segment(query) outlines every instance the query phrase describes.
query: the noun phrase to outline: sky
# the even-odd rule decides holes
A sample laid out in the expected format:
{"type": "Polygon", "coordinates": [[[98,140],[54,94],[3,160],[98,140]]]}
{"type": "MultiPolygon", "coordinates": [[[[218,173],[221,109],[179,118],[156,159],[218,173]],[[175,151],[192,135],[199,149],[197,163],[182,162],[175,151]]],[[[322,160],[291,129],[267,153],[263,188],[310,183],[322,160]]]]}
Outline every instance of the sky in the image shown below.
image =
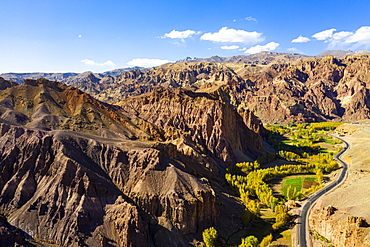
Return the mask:
{"type": "Polygon", "coordinates": [[[151,67],[189,57],[205,58],[217,55],[223,57],[252,54],[262,51],[297,53],[308,55],[316,55],[326,50],[361,50],[370,49],[370,1],[362,0],[343,1],[321,0],[280,1],[272,0],[196,0],[178,1],[130,0],[0,0],[0,73],[17,72],[81,72],[86,71],[101,72],[119,68],[138,66],[151,67]]]}

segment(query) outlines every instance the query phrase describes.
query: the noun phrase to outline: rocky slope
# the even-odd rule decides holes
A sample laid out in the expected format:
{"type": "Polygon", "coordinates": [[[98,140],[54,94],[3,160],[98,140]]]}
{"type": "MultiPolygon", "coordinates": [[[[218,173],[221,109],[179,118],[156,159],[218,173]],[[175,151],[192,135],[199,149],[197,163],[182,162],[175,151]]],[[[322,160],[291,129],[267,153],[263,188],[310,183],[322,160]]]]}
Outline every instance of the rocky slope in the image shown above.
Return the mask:
{"type": "Polygon", "coordinates": [[[240,106],[236,108],[228,90],[220,88],[212,93],[196,93],[182,89],[174,90],[161,90],[121,102],[114,106],[100,102],[77,89],[60,83],[40,79],[27,81],[20,86],[1,80],[0,101],[0,206],[11,224],[23,230],[33,238],[63,246],[188,246],[200,239],[202,230],[213,225],[219,228],[221,237],[226,239],[236,229],[242,225],[242,220],[231,216],[241,214],[243,207],[232,195],[223,179],[223,168],[239,160],[251,160],[263,152],[260,134],[263,130],[261,123],[251,112],[240,106]],[[221,214],[228,210],[230,215],[221,214]]]}
{"type": "MultiPolygon", "coordinates": [[[[161,88],[182,88],[195,90],[203,87],[219,85],[223,85],[232,80],[240,80],[234,70],[224,64],[216,63],[179,63],[175,64],[168,64],[157,67],[147,71],[138,70],[134,70],[122,73],[121,77],[107,77],[102,80],[94,80],[92,79],[88,82],[84,81],[80,82],[74,82],[72,85],[90,94],[100,100],[108,102],[113,102],[121,99],[146,93],[161,88]]],[[[244,68],[244,66],[238,65],[239,67],[244,68]]]]}
{"type": "Polygon", "coordinates": [[[295,121],[350,121],[367,118],[369,117],[369,82],[370,76],[368,68],[370,63],[370,55],[363,55],[361,56],[348,56],[344,59],[337,59],[331,56],[320,59],[308,60],[299,63],[295,65],[286,66],[282,65],[275,65],[256,74],[244,76],[245,82],[241,84],[236,84],[232,85],[234,91],[240,101],[245,101],[250,109],[265,123],[285,123],[295,121]]]}
{"type": "Polygon", "coordinates": [[[239,161],[249,159],[259,153],[263,154],[262,140],[260,135],[262,130],[260,121],[252,113],[241,106],[239,107],[235,106],[231,107],[230,96],[221,88],[211,93],[200,93],[179,89],[174,90],[162,89],[149,94],[145,94],[137,97],[133,97],[117,103],[117,105],[121,106],[125,114],[131,117],[136,117],[152,124],[165,131],[165,139],[172,140],[178,145],[180,141],[185,153],[188,145],[197,147],[201,151],[215,159],[230,164],[239,161]],[[250,139],[256,140],[256,143],[250,143],[250,139]],[[238,134],[234,131],[238,128],[238,134]]]}
{"type": "Polygon", "coordinates": [[[328,207],[317,209],[311,213],[310,223],[313,228],[332,243],[336,246],[356,247],[357,246],[370,247],[370,242],[369,226],[365,218],[361,217],[353,216],[348,216],[348,212],[345,210],[338,210],[338,208],[329,205],[328,207]]]}

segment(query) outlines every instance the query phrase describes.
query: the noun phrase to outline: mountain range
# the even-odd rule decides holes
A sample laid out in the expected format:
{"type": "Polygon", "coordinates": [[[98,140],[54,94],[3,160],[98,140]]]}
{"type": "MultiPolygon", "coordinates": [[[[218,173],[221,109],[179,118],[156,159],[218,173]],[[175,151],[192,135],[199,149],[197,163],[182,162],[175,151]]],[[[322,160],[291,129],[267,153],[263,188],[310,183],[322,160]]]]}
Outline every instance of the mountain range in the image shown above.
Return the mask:
{"type": "MultiPolygon", "coordinates": [[[[328,50],[316,56],[309,56],[296,53],[261,52],[256,54],[248,55],[241,55],[229,57],[223,57],[215,56],[208,58],[195,58],[188,57],[184,59],[176,61],[176,63],[197,62],[229,63],[239,63],[259,65],[267,65],[277,63],[293,63],[307,59],[318,58],[322,58],[328,55],[332,55],[338,58],[343,58],[349,55],[359,55],[370,54],[370,51],[362,50],[354,52],[350,51],[334,50],[328,50]]],[[[104,72],[102,73],[95,73],[88,71],[81,73],[70,72],[66,73],[46,73],[42,72],[24,73],[6,73],[0,74],[0,77],[15,82],[19,84],[23,83],[24,79],[34,79],[43,78],[54,81],[57,81],[73,85],[76,82],[87,80],[91,76],[95,77],[95,80],[100,80],[107,76],[118,77],[124,72],[138,69],[142,70],[146,70],[149,68],[135,67],[131,67],[129,68],[122,68],[104,72]]]]}
{"type": "MultiPolygon", "coordinates": [[[[78,88],[103,102],[114,103],[127,98],[144,94],[163,88],[171,89],[182,88],[198,92],[207,92],[221,86],[226,86],[232,91],[237,105],[241,102],[265,123],[311,122],[316,121],[348,121],[368,118],[370,114],[370,103],[368,99],[368,72],[367,67],[370,61],[369,55],[348,55],[342,59],[329,55],[318,59],[294,54],[290,55],[278,53],[265,52],[257,55],[253,55],[253,59],[259,58],[265,62],[251,64],[235,62],[180,62],[166,64],[155,68],[143,70],[135,69],[123,71],[120,76],[105,75],[103,78],[92,73],[83,73],[73,77],[65,78],[63,82],[78,88]]],[[[349,52],[331,51],[336,54],[347,54],[349,52]]],[[[366,53],[364,50],[356,53],[366,53]]]]}

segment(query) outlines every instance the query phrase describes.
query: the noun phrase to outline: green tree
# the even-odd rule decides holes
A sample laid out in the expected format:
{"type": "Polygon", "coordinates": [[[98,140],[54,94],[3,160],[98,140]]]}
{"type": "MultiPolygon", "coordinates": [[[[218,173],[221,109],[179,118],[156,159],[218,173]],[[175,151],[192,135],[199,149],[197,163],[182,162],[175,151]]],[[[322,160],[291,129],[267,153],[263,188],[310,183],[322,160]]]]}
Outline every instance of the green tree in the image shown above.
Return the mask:
{"type": "Polygon", "coordinates": [[[254,236],[249,236],[247,237],[243,239],[242,238],[242,243],[237,247],[258,247],[258,243],[259,243],[257,238],[254,236]]]}
{"type": "Polygon", "coordinates": [[[319,184],[322,184],[323,180],[323,170],[321,169],[317,169],[316,172],[316,179],[319,184]]]}
{"type": "Polygon", "coordinates": [[[273,238],[272,234],[268,234],[270,235],[265,236],[262,240],[259,245],[259,247],[265,247],[270,246],[268,245],[272,242],[273,238]]]}
{"type": "Polygon", "coordinates": [[[218,236],[218,232],[217,231],[214,227],[210,227],[210,228],[205,229],[202,234],[203,238],[203,241],[206,245],[206,247],[213,247],[215,244],[218,236]]]}

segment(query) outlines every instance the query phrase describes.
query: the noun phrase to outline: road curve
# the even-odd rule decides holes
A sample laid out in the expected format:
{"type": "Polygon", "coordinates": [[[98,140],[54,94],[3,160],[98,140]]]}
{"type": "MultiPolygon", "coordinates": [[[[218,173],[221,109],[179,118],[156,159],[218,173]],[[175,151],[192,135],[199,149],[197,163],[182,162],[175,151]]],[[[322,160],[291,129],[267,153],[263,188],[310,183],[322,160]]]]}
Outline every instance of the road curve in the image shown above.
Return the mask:
{"type": "Polygon", "coordinates": [[[307,244],[309,240],[308,225],[308,217],[310,209],[313,204],[317,199],[343,182],[347,174],[348,169],[348,165],[339,157],[350,147],[348,143],[342,139],[333,135],[329,134],[330,135],[335,138],[341,140],[345,145],[345,146],[339,153],[334,156],[335,161],[336,160],[343,165],[343,169],[341,171],[340,175],[337,180],[333,182],[329,185],[325,187],[309,197],[308,201],[305,203],[301,211],[299,229],[298,228],[299,234],[299,239],[298,237],[299,247],[307,247],[307,244]]]}

